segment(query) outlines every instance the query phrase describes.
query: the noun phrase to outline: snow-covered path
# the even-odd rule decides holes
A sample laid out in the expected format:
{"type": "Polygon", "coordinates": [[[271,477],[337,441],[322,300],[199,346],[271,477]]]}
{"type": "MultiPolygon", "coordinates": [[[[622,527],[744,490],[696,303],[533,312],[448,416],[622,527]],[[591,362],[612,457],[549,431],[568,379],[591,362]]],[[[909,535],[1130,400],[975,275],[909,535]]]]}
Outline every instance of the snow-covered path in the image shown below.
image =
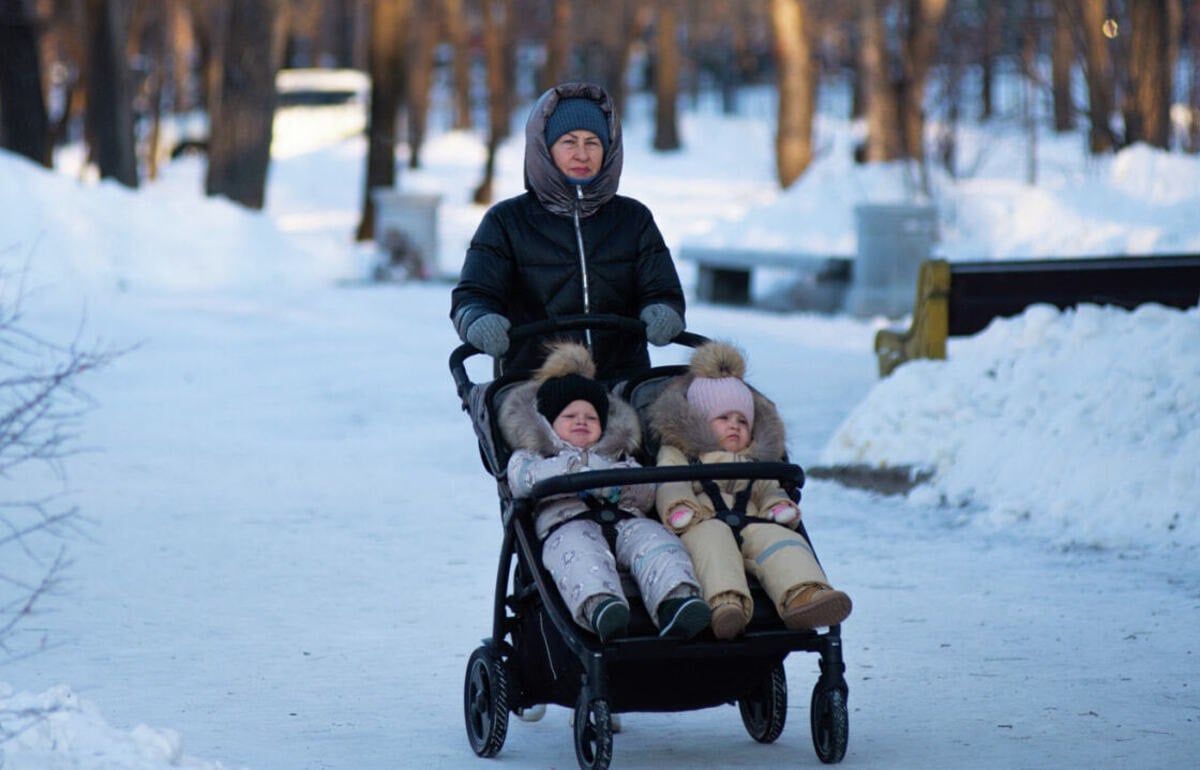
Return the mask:
{"type": "MultiPolygon", "coordinates": [[[[554,708],[540,724],[511,723],[505,748],[495,761],[473,757],[462,730],[461,691],[465,659],[487,632],[499,534],[492,483],[481,469],[468,420],[459,410],[445,362],[455,340],[446,317],[446,285],[320,289],[276,295],[117,295],[90,310],[89,324],[118,345],[142,343],[88,385],[101,407],[89,416],[83,435],[97,451],[71,459],[70,482],[93,525],[90,540],[73,543],[70,593],[25,633],[44,633],[57,646],[4,667],[5,680],[33,692],[65,682],[125,730],[142,722],[181,731],[185,754],[252,770],[535,767],[570,768],[576,764],[565,710],[554,708]]],[[[805,493],[806,520],[833,580],[855,598],[855,612],[844,627],[851,716],[846,768],[1190,767],[1200,746],[1196,686],[1200,580],[1194,566],[1164,550],[1142,556],[1096,551],[1054,551],[1016,535],[955,527],[956,511],[921,508],[812,480],[805,493]]],[[[749,354],[751,380],[779,402],[791,433],[793,458],[806,466],[876,379],[868,323],[697,307],[688,315],[692,330],[736,340],[749,354]]],[[[815,766],[806,713],[817,657],[795,654],[787,662],[791,698],[787,730],[775,745],[761,747],[748,737],[733,706],[681,714],[630,714],[615,742],[614,768],[658,768],[815,766]]],[[[65,313],[37,321],[70,330],[77,319],[65,313]]]]}

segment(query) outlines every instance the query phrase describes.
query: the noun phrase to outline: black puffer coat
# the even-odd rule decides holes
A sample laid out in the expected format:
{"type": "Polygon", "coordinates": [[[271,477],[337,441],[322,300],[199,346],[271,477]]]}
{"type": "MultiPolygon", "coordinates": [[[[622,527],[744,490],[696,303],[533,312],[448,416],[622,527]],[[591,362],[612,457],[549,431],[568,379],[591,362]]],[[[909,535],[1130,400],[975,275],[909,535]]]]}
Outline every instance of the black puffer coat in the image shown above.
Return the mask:
{"type": "MultiPolygon", "coordinates": [[[[648,208],[636,200],[616,194],[623,161],[622,136],[609,94],[597,86],[571,82],[545,92],[534,107],[526,125],[525,178],[527,192],[494,205],[485,215],[470,243],[458,285],[453,289],[450,314],[461,337],[472,322],[489,312],[506,316],[515,327],[547,318],[583,313],[614,314],[636,319],[647,305],[663,303],[684,315],[684,297],[672,258],[648,208]],[[574,185],[555,167],[544,138],[545,123],[560,99],[583,97],[596,101],[609,119],[610,145],[598,175],[584,184],[574,185]]],[[[598,379],[615,379],[650,365],[645,342],[620,333],[592,331],[592,353],[598,367],[598,379]]],[[[543,339],[513,343],[497,365],[497,371],[536,368],[544,358],[543,339]]],[[[583,342],[583,332],[562,335],[583,342]]]]}

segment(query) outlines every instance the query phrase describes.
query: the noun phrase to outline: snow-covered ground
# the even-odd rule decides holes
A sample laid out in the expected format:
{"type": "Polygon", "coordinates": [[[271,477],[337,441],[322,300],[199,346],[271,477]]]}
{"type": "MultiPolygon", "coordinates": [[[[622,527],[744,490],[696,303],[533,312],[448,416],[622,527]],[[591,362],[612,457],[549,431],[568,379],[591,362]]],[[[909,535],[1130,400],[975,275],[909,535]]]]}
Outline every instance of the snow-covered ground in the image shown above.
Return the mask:
{"type": "MultiPolygon", "coordinates": [[[[138,192],[81,179],[73,153],[63,151],[55,174],[0,153],[0,300],[22,297],[25,323],[46,337],[131,349],[82,385],[96,399],[61,481],[28,471],[9,480],[7,500],[59,492],[88,518],[82,533],[69,541],[69,582],[7,640],[14,657],[0,662],[0,729],[25,728],[1,745],[4,769],[103,768],[107,770],[452,767],[573,767],[575,759],[563,709],[534,724],[515,722],[497,760],[476,759],[465,740],[460,707],[465,659],[487,632],[499,535],[495,498],[445,366],[456,340],[447,319],[449,282],[374,286],[363,282],[371,252],[353,245],[365,146],[355,137],[317,149],[279,144],[263,215],[201,196],[202,161],[184,158],[138,192]],[[21,710],[53,708],[49,718],[25,725],[21,710]]],[[[779,401],[797,462],[913,465],[934,475],[905,497],[887,498],[813,479],[805,489],[805,518],[835,584],[853,594],[856,609],[844,628],[852,720],[845,767],[1191,767],[1200,744],[1200,570],[1200,311],[1035,308],[951,345],[949,361],[911,363],[879,382],[870,344],[883,320],[692,305],[689,328],[735,341],[748,352],[750,380],[779,401]]],[[[1084,160],[1079,135],[1039,140],[1039,185],[1024,185],[1021,133],[996,126],[963,132],[964,180],[934,177],[944,253],[952,259],[1200,251],[1200,160],[1135,146],[1112,158],[1084,160]]],[[[748,98],[746,116],[728,119],[703,106],[683,113],[683,152],[650,153],[651,104],[635,100],[626,117],[626,192],[651,206],[673,250],[688,243],[853,252],[853,203],[902,199],[908,188],[902,168],[855,168],[847,154],[855,127],[827,116],[818,126],[822,156],[806,178],[784,194],[772,182],[770,111],[748,98]]],[[[808,738],[807,705],[816,659],[799,653],[787,659],[791,696],[787,731],[774,746],[754,745],[732,706],[681,714],[630,714],[617,738],[613,767],[767,767],[816,763],[808,738]]],[[[484,160],[479,138],[462,132],[432,135],[419,172],[401,171],[401,187],[441,193],[439,274],[453,275],[481,210],[467,202],[484,160]]],[[[521,146],[510,142],[498,157],[498,196],[520,191],[521,146]]]]}

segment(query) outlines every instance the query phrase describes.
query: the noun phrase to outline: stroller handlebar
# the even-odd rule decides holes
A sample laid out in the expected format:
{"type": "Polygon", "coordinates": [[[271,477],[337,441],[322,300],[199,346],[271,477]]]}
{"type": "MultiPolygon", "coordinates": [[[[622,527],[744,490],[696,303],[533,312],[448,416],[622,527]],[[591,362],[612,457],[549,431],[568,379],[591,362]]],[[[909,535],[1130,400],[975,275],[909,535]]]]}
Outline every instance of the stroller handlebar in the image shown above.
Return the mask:
{"type": "MultiPolygon", "coordinates": [[[[645,326],[641,320],[613,314],[578,314],[542,320],[511,328],[509,332],[510,340],[514,341],[561,331],[584,329],[607,329],[620,331],[645,338],[645,326]]],[[[468,343],[463,343],[452,351],[449,365],[460,399],[473,383],[470,378],[465,365],[466,359],[484,352],[468,343]]],[[[709,340],[704,336],[685,331],[675,337],[672,342],[690,347],[698,347],[709,340]]]]}
{"type": "Polygon", "coordinates": [[[799,465],[782,462],[754,462],[750,463],[716,463],[696,465],[663,466],[599,470],[566,474],[543,480],[535,484],[529,497],[540,499],[553,495],[568,494],[606,486],[620,486],[634,484],[726,479],[777,480],[786,486],[803,487],[805,478],[803,470],[799,465]]]}

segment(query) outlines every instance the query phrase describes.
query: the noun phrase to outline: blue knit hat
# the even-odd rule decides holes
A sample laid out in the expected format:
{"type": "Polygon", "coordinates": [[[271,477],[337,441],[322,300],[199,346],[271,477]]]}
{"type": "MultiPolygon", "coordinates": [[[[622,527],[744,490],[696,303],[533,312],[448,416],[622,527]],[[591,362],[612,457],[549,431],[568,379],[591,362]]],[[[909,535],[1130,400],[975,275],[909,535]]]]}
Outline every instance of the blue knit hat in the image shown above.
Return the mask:
{"type": "Polygon", "coordinates": [[[576,130],[588,130],[598,136],[606,153],[609,149],[610,138],[607,117],[597,103],[587,98],[567,98],[559,101],[554,111],[546,121],[545,136],[547,147],[551,147],[563,134],[576,130]]]}

